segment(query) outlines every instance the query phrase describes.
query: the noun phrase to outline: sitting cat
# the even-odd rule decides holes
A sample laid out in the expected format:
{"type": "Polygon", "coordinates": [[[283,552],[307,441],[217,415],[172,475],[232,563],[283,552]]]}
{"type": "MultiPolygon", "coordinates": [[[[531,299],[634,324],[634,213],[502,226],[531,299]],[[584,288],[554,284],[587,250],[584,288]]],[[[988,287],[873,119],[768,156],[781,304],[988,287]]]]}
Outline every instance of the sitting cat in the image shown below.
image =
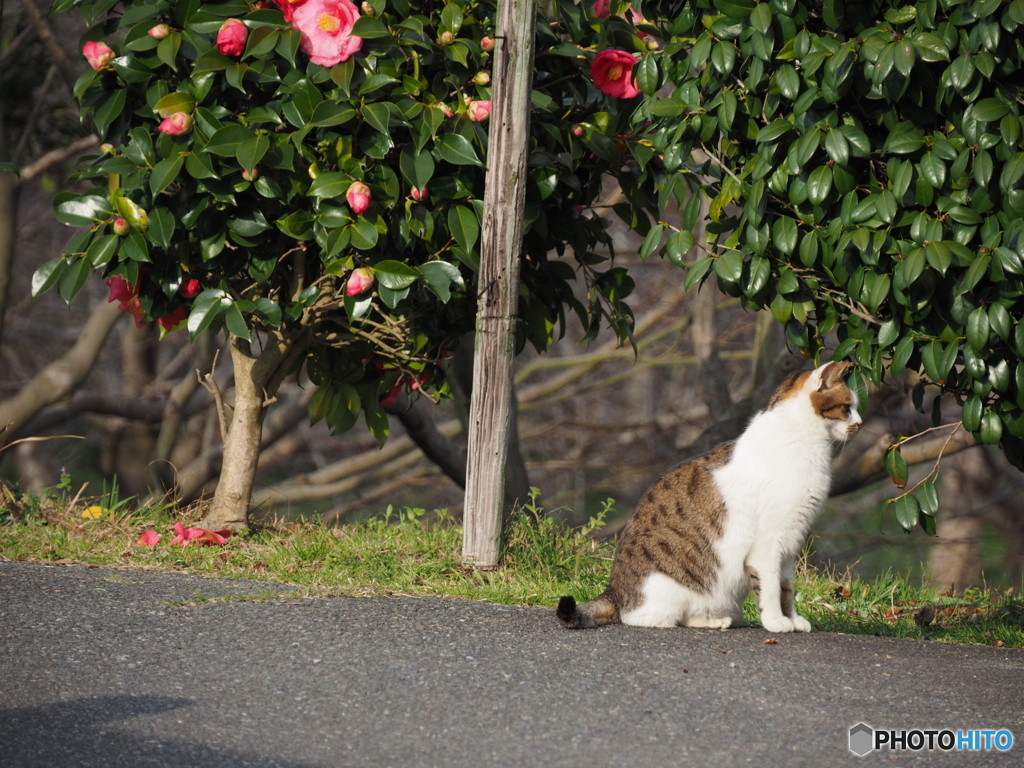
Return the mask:
{"type": "Polygon", "coordinates": [[[762,624],[769,632],[811,631],[811,624],[793,608],[794,561],[831,487],[832,445],[843,442],[861,426],[856,396],[842,379],[852,365],[834,361],[810,372],[791,374],[778,388],[766,409],[755,416],[739,438],[667,471],[645,494],[624,529],[615,555],[609,587],[596,599],[578,607],[573,597],[562,597],[556,615],[568,629],[587,628],[610,623],[663,627],[678,626],[724,628],[741,624],[743,603],[752,586],[757,594],[762,624]]]}

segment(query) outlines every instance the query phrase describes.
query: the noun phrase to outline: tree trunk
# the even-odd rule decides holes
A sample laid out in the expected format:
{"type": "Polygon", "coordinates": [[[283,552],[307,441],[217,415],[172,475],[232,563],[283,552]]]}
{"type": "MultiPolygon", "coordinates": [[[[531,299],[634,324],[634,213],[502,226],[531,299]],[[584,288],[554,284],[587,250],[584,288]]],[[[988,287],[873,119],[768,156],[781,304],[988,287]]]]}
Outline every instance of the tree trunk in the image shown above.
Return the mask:
{"type": "MultiPolygon", "coordinates": [[[[261,449],[262,427],[267,408],[293,363],[306,347],[305,337],[288,339],[279,333],[267,333],[261,353],[254,355],[249,342],[234,336],[229,337],[235,382],[233,411],[224,441],[220,476],[213,500],[199,526],[210,529],[243,530],[247,528],[252,490],[261,449]]],[[[222,423],[229,421],[225,414],[222,423]]]]}
{"type": "Polygon", "coordinates": [[[230,347],[235,379],[233,412],[227,434],[224,438],[223,459],[219,482],[212,504],[200,525],[212,529],[244,530],[248,524],[248,514],[253,482],[258,464],[263,420],[265,415],[265,383],[254,376],[257,358],[252,355],[249,343],[237,337],[231,337],[230,347]]]}
{"type": "Polygon", "coordinates": [[[0,339],[2,339],[8,294],[9,281],[13,262],[16,237],[16,224],[19,183],[18,178],[12,173],[0,170],[0,339]]]}
{"type": "Polygon", "coordinates": [[[474,395],[471,402],[464,522],[463,561],[486,571],[498,566],[511,399],[511,371],[514,352],[514,334],[526,183],[535,13],[535,0],[500,0],[493,70],[495,77],[490,128],[478,302],[474,371],[474,395]]]}

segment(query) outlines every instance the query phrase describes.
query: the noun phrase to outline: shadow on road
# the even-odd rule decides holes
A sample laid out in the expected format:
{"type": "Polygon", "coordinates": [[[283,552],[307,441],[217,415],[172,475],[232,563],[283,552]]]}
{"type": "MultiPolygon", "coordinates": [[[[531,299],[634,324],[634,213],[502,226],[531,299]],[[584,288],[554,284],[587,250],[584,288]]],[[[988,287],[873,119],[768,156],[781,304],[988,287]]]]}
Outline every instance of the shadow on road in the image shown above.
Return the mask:
{"type": "Polygon", "coordinates": [[[197,768],[306,768],[303,764],[255,755],[248,755],[199,743],[189,743],[187,731],[170,731],[156,739],[131,734],[132,726],[124,723],[135,718],[157,715],[194,705],[193,700],[158,696],[113,695],[86,698],[31,707],[0,709],[0,768],[53,768],[57,766],[81,766],[85,768],[112,768],[116,766],[131,766],[135,768],[180,768],[191,765],[197,768]]]}

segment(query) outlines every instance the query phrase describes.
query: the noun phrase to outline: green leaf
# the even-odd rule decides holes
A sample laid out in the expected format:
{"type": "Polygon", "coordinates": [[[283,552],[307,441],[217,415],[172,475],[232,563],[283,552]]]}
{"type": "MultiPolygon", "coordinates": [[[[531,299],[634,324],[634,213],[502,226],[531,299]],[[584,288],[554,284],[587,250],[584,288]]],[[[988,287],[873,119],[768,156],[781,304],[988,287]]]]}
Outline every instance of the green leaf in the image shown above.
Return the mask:
{"type": "Polygon", "coordinates": [[[255,138],[255,132],[244,126],[237,124],[229,124],[214,132],[204,151],[221,156],[233,157],[237,155],[238,149],[243,143],[255,138]]]}
{"type": "Polygon", "coordinates": [[[171,238],[176,227],[176,221],[172,212],[166,208],[158,207],[152,210],[149,217],[150,225],[147,231],[147,236],[152,242],[165,249],[169,248],[171,238]]]}
{"type": "Polygon", "coordinates": [[[373,248],[377,244],[380,234],[372,222],[363,217],[359,217],[348,229],[350,233],[350,241],[352,246],[360,250],[368,250],[373,248]]]}
{"type": "Polygon", "coordinates": [[[905,459],[902,455],[899,447],[887,449],[884,458],[885,469],[896,486],[902,489],[906,486],[909,476],[909,470],[905,459]]]}
{"type": "Polygon", "coordinates": [[[961,418],[964,428],[970,432],[977,432],[980,427],[981,423],[983,404],[982,400],[975,394],[971,394],[963,405],[961,418]]]}
{"type": "Polygon", "coordinates": [[[983,351],[988,344],[989,336],[989,318],[987,313],[984,308],[978,307],[969,315],[966,327],[966,337],[968,342],[976,354],[983,351]]]}
{"type": "Polygon", "coordinates": [[[447,303],[450,298],[450,287],[453,283],[460,288],[464,287],[464,282],[458,268],[452,264],[438,260],[423,263],[419,268],[430,287],[435,292],[442,302],[447,303]]]}
{"type": "Polygon", "coordinates": [[[974,104],[970,111],[971,118],[980,122],[992,122],[1000,119],[1009,113],[1009,107],[997,98],[991,97],[980,100],[974,104]]]}
{"type": "Polygon", "coordinates": [[[236,150],[236,158],[242,168],[251,173],[266,154],[270,146],[270,140],[265,134],[259,134],[246,139],[239,144],[236,150]]]}
{"type": "Polygon", "coordinates": [[[893,352],[892,360],[890,366],[890,372],[893,377],[897,376],[906,366],[915,348],[913,336],[907,335],[897,344],[893,352]]]}
{"type": "Polygon", "coordinates": [[[939,501],[938,492],[933,482],[929,480],[926,480],[921,482],[914,494],[919,504],[920,510],[925,514],[934,517],[937,513],[939,509],[939,501]]]}
{"type": "Polygon", "coordinates": [[[43,264],[37,269],[33,275],[31,285],[31,297],[34,299],[51,288],[61,277],[67,266],[67,260],[63,257],[59,257],[48,261],[43,264]]]}
{"type": "Polygon", "coordinates": [[[401,262],[393,260],[383,260],[373,265],[374,275],[380,284],[393,291],[398,291],[409,287],[421,277],[423,273],[401,262]]]}
{"type": "Polygon", "coordinates": [[[660,247],[664,232],[664,225],[658,224],[650,228],[642,243],[638,252],[638,256],[643,263],[660,247]]]}
{"type": "Polygon", "coordinates": [[[743,256],[739,251],[731,250],[718,257],[715,262],[715,270],[720,279],[735,283],[739,282],[742,276],[743,268],[743,256]]]}
{"type": "Polygon", "coordinates": [[[185,157],[180,153],[165,159],[156,164],[151,172],[149,181],[150,189],[154,197],[158,195],[174,182],[180,172],[185,161],[185,157]]]}
{"type": "Polygon", "coordinates": [[[900,497],[895,500],[890,500],[888,503],[892,505],[895,516],[900,525],[908,532],[913,531],[918,523],[918,518],[920,510],[917,500],[913,495],[908,494],[900,497]]]}
{"type": "Polygon", "coordinates": [[[92,265],[88,258],[79,258],[69,262],[60,279],[59,292],[64,299],[69,304],[85,285],[91,273],[92,265]]]}
{"type": "Polygon", "coordinates": [[[442,160],[458,165],[483,165],[479,159],[475,150],[469,140],[460,134],[448,133],[443,136],[437,147],[442,160]]]}
{"type": "Polygon", "coordinates": [[[352,178],[347,174],[338,172],[320,173],[313,181],[307,194],[314,199],[335,199],[343,196],[352,184],[352,178]]]}
{"type": "Polygon", "coordinates": [[[831,167],[826,165],[814,169],[809,175],[807,185],[808,199],[815,204],[821,204],[828,196],[831,191],[832,185],[832,171],[831,167]]]}
{"type": "Polygon", "coordinates": [[[982,443],[989,445],[995,445],[999,443],[1002,438],[1003,430],[1003,424],[1001,419],[998,414],[993,411],[986,411],[981,418],[979,437],[982,443]]]}
{"type": "Polygon", "coordinates": [[[995,302],[988,307],[988,318],[990,328],[995,331],[997,335],[1005,341],[1009,341],[1013,328],[1013,323],[1008,311],[1001,303],[995,302]]]}
{"type": "Polygon", "coordinates": [[[234,303],[224,290],[211,288],[205,290],[194,299],[187,323],[187,328],[192,339],[204,331],[234,303]]]}
{"type": "Polygon", "coordinates": [[[447,217],[449,231],[459,244],[468,251],[472,250],[476,243],[480,232],[480,225],[475,212],[468,206],[458,205],[450,208],[447,217]]]}
{"type": "Polygon", "coordinates": [[[226,327],[229,333],[237,337],[250,342],[252,341],[251,335],[241,312],[238,302],[231,302],[225,309],[224,314],[226,327]]]}
{"type": "Polygon", "coordinates": [[[86,257],[94,267],[103,267],[108,263],[115,253],[120,243],[120,238],[116,235],[110,234],[93,241],[89,246],[86,257]]]}
{"type": "Polygon", "coordinates": [[[163,119],[179,112],[191,113],[196,105],[195,100],[190,94],[176,91],[168,94],[157,101],[152,110],[163,119]]]}
{"type": "Polygon", "coordinates": [[[638,88],[643,92],[649,95],[653,95],[658,90],[659,82],[659,70],[657,57],[649,54],[641,57],[634,70],[635,81],[638,88]]]}
{"type": "Polygon", "coordinates": [[[111,216],[112,211],[107,198],[96,195],[84,195],[74,197],[58,204],[55,208],[55,216],[60,222],[70,226],[94,226],[98,221],[107,219],[111,216]]]}

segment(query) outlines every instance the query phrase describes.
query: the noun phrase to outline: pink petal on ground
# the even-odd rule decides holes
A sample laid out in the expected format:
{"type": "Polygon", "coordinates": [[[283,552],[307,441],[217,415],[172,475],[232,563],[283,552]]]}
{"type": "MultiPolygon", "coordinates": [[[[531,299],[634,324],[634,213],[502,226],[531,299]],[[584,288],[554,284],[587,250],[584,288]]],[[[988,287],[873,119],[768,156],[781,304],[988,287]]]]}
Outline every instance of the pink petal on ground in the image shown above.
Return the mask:
{"type": "Polygon", "coordinates": [[[143,533],[135,543],[140,546],[146,546],[151,547],[155,546],[161,538],[160,534],[153,530],[150,530],[143,533]]]}

